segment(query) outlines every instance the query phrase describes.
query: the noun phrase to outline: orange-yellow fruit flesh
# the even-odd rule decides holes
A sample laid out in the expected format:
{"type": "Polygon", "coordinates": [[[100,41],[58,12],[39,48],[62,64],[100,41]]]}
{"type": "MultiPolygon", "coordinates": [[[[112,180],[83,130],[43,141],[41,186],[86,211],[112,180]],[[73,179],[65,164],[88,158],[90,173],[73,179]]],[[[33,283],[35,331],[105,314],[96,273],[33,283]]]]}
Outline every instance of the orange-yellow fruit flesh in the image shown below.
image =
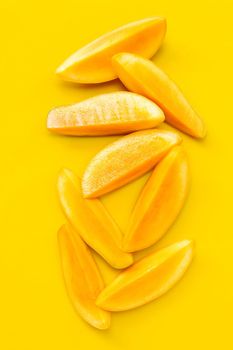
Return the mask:
{"type": "Polygon", "coordinates": [[[110,325],[110,314],[96,306],[95,302],[97,297],[104,287],[104,283],[90,251],[86,245],[78,235],[72,231],[72,228],[67,225],[63,225],[58,232],[58,240],[62,266],[63,274],[68,294],[75,309],[82,318],[91,325],[99,329],[107,329],[110,325]]]}
{"type": "Polygon", "coordinates": [[[181,91],[173,81],[160,69],[152,62],[137,55],[126,53],[119,53],[113,57],[113,66],[119,77],[124,84],[129,90],[143,95],[149,98],[158,104],[162,108],[165,113],[165,117],[166,121],[178,129],[194,137],[199,138],[204,137],[206,132],[204,123],[188,102],[181,91]]]}
{"type": "Polygon", "coordinates": [[[97,154],[91,161],[87,167],[83,177],[82,183],[83,195],[87,198],[94,198],[114,190],[126,184],[150,170],[165,156],[172,147],[181,142],[181,138],[178,134],[162,130],[155,130],[139,131],[123,137],[115,142],[109,145],[97,154]]]}
{"type": "Polygon", "coordinates": [[[115,79],[117,77],[112,67],[111,59],[114,54],[124,51],[136,53],[148,58],[152,57],[161,45],[166,31],[166,20],[161,17],[153,17],[131,23],[121,27],[100,37],[94,41],[80,49],[71,56],[58,68],[56,73],[60,75],[65,80],[81,83],[99,83],[115,79]]]}
{"type": "Polygon", "coordinates": [[[173,244],[154,253],[142,259],[118,275],[115,280],[102,291],[98,297],[96,303],[98,306],[106,310],[113,311],[122,311],[131,309],[147,303],[163,295],[179,281],[187,269],[193,257],[193,242],[189,240],[185,240],[180,242],[173,244]]]}
{"type": "Polygon", "coordinates": [[[152,128],[157,126],[165,120],[163,111],[154,103],[148,99],[140,95],[124,91],[120,92],[108,93],[91,98],[79,103],[63,107],[56,108],[49,112],[47,122],[47,126],[50,131],[61,134],[81,136],[88,135],[106,135],[123,134],[142,129],[152,128]]]}
{"type": "Polygon", "coordinates": [[[186,155],[181,146],[175,146],[161,161],[156,167],[144,188],[138,200],[134,209],[130,220],[128,232],[125,236],[123,246],[124,250],[132,252],[147,248],[159,240],[167,231],[174,222],[183,206],[188,192],[189,182],[189,169],[186,155]]]}
{"type": "Polygon", "coordinates": [[[131,254],[123,252],[121,248],[122,244],[122,235],[118,227],[101,202],[97,199],[92,200],[84,199],[81,192],[81,187],[80,180],[71,170],[63,169],[60,174],[58,180],[58,188],[59,196],[63,211],[73,227],[88,245],[94,249],[99,254],[111,265],[115,268],[124,268],[132,264],[133,259],[131,254]]]}

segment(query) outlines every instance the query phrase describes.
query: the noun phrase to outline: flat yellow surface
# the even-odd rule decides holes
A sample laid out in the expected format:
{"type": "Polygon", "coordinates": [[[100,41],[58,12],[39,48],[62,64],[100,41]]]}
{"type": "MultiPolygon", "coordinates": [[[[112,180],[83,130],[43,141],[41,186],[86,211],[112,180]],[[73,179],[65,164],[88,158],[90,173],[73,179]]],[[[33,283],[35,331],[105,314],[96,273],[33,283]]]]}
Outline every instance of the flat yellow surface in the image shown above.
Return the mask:
{"type": "MultiPolygon", "coordinates": [[[[0,305],[0,346],[1,350],[82,349],[199,349],[230,349],[232,345],[233,254],[232,201],[233,196],[232,147],[233,138],[232,91],[233,76],[232,72],[233,52],[232,27],[233,4],[231,0],[213,1],[155,0],[82,1],[78,0],[50,1],[8,0],[0,4],[1,53],[0,57],[1,97],[1,172],[0,305]],[[185,136],[183,144],[189,156],[192,173],[192,187],[187,203],[178,220],[157,246],[161,246],[185,238],[194,238],[196,242],[196,257],[184,279],[172,290],[159,300],[133,311],[113,315],[111,329],[106,332],[97,331],[84,323],[74,312],[67,297],[61,274],[56,237],[56,231],[64,219],[59,207],[56,190],[56,180],[59,169],[64,166],[69,167],[81,175],[89,161],[101,148],[118,137],[88,138],[72,138],[51,135],[46,129],[46,118],[48,110],[55,106],[75,102],[93,95],[124,88],[118,81],[97,86],[77,86],[59,81],[54,74],[55,69],[70,53],[101,34],[127,22],[154,15],[163,15],[167,17],[168,31],[163,47],[154,59],[180,86],[208,126],[208,136],[202,143],[185,136]]],[[[125,228],[130,213],[147,175],[133,183],[105,197],[104,202],[121,227],[125,228]]],[[[97,258],[106,280],[111,281],[115,274],[101,259],[97,258]]]]}

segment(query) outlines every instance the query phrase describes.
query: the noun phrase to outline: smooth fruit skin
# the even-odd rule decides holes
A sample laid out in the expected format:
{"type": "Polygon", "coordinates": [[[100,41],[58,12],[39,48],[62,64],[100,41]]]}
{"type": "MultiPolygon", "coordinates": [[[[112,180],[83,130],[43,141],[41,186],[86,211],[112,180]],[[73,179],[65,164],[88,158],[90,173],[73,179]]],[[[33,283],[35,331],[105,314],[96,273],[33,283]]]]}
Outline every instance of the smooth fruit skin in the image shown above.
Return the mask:
{"type": "Polygon", "coordinates": [[[112,67],[111,59],[114,54],[124,51],[136,53],[148,58],[152,57],[162,44],[166,31],[166,20],[162,17],[152,17],[127,24],[100,37],[77,51],[72,55],[57,69],[56,73],[64,80],[80,83],[99,83],[109,81],[115,79],[117,76],[112,67]]]}
{"type": "Polygon", "coordinates": [[[122,311],[135,308],[147,303],[163,295],[179,281],[184,274],[192,260],[193,256],[194,246],[193,241],[188,240],[184,240],[157,251],[147,256],[119,274],[113,282],[104,289],[97,298],[96,305],[108,311],[122,311]]]}
{"type": "Polygon", "coordinates": [[[75,104],[67,106],[55,108],[49,112],[47,122],[47,128],[51,131],[59,134],[81,136],[87,135],[91,136],[123,134],[142,129],[152,128],[157,126],[163,122],[165,118],[163,111],[154,103],[148,99],[140,95],[124,91],[120,91],[96,96],[75,104]]]}
{"type": "Polygon", "coordinates": [[[152,62],[140,56],[128,53],[119,53],[112,58],[113,66],[118,76],[123,83],[129,90],[145,96],[156,102],[161,107],[165,114],[165,120],[174,127],[196,138],[204,138],[206,131],[203,121],[193,109],[181,91],[173,81],[160,69],[152,62]]]}
{"type": "Polygon", "coordinates": [[[177,144],[181,143],[182,140],[178,134],[164,130],[152,129],[153,130],[139,131],[123,137],[107,146],[92,159],[87,167],[82,180],[82,188],[84,197],[89,198],[94,198],[100,196],[116,189],[130,182],[150,170],[168,153],[171,148],[177,144]]]}
{"type": "Polygon", "coordinates": [[[190,173],[186,154],[181,146],[176,146],[166,155],[155,168],[153,172],[142,191],[138,199],[131,216],[128,230],[124,238],[123,245],[123,249],[128,252],[137,251],[149,247],[160,239],[174,222],[183,206],[188,192],[190,180],[190,173]]]}
{"type": "Polygon", "coordinates": [[[67,225],[63,225],[58,232],[58,242],[64,279],[68,295],[77,313],[88,323],[94,327],[102,330],[110,328],[110,313],[102,310],[95,305],[95,301],[100,292],[105,287],[100,273],[89,249],[79,236],[74,232],[71,227],[67,225]]]}
{"type": "Polygon", "coordinates": [[[99,199],[91,200],[83,199],[80,180],[70,169],[62,169],[58,178],[58,190],[60,202],[64,213],[67,219],[75,230],[89,246],[95,250],[100,255],[114,268],[125,268],[133,263],[133,259],[131,254],[122,251],[122,235],[118,227],[99,199]]]}

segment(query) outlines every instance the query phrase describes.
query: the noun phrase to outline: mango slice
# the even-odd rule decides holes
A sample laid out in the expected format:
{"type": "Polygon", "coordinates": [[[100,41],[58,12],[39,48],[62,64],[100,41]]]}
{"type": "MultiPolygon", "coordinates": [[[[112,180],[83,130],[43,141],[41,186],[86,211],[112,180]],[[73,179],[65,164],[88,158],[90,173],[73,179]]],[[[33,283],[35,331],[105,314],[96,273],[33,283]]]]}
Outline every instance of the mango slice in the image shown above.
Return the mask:
{"type": "Polygon", "coordinates": [[[115,268],[125,268],[133,263],[132,255],[127,253],[123,252],[121,248],[122,244],[122,235],[118,227],[104,206],[98,199],[92,200],[83,199],[80,180],[70,169],[63,169],[60,173],[58,179],[58,188],[59,196],[63,211],[67,218],[73,227],[87,244],[103,257],[107,262],[115,268]]]}
{"type": "Polygon", "coordinates": [[[193,242],[189,240],[185,240],[174,244],[150,254],[119,274],[116,279],[101,292],[96,301],[96,305],[108,311],[122,311],[132,309],[147,303],[161,296],[165,293],[179,281],[187,269],[193,257],[193,242]]]}
{"type": "Polygon", "coordinates": [[[116,189],[126,184],[147,172],[155,166],[168,152],[174,145],[179,144],[182,140],[178,134],[162,130],[152,129],[154,130],[139,131],[123,137],[107,146],[93,158],[87,167],[83,177],[82,183],[83,195],[87,198],[92,198],[100,196],[116,189]]]}
{"type": "Polygon", "coordinates": [[[114,54],[124,51],[136,53],[148,58],[152,57],[154,55],[161,45],[166,31],[166,20],[162,17],[154,17],[152,18],[148,18],[127,24],[102,36],[80,49],[72,55],[57,69],[56,73],[65,80],[81,83],[98,83],[112,80],[117,77],[112,67],[111,59],[114,54]]]}
{"type": "Polygon", "coordinates": [[[65,282],[68,294],[73,305],[78,314],[87,322],[94,327],[101,329],[107,329],[110,325],[110,314],[107,312],[102,310],[95,305],[95,301],[100,292],[104,288],[104,284],[102,278],[89,249],[79,236],[73,232],[71,228],[66,225],[63,225],[58,232],[58,240],[63,272],[65,282]]]}
{"type": "Polygon", "coordinates": [[[186,100],[183,94],[173,81],[160,69],[152,62],[146,59],[136,55],[128,53],[119,53],[113,57],[113,65],[120,79],[129,90],[138,93],[147,97],[154,101],[162,108],[165,113],[165,118],[168,123],[180,130],[196,138],[203,138],[206,132],[204,124],[201,119],[186,100]]]}
{"type": "Polygon", "coordinates": [[[92,136],[103,135],[108,135],[123,134],[142,129],[153,128],[163,122],[165,118],[163,112],[158,106],[148,99],[140,95],[128,92],[122,91],[120,92],[108,93],[91,98],[76,104],[56,108],[50,111],[48,117],[47,126],[50,131],[60,134],[81,136],[88,135],[92,136]]]}
{"type": "Polygon", "coordinates": [[[166,232],[175,220],[183,206],[188,192],[189,182],[189,169],[186,155],[181,146],[175,146],[168,154],[156,167],[141,193],[131,216],[128,232],[125,236],[123,246],[125,251],[137,251],[149,247],[160,239],[166,232]]]}

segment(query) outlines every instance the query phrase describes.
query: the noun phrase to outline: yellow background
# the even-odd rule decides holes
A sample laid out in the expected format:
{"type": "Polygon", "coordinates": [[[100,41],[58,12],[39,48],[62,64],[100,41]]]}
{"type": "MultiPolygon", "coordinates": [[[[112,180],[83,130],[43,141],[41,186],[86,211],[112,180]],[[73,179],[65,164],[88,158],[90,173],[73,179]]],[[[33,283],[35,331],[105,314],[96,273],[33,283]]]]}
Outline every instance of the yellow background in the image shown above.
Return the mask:
{"type": "MultiPolygon", "coordinates": [[[[50,1],[1,1],[0,9],[1,53],[0,57],[1,107],[0,137],[1,147],[1,177],[0,300],[0,346],[1,350],[74,349],[230,349],[232,336],[232,278],[233,260],[232,200],[233,196],[232,147],[233,138],[232,91],[233,73],[232,0],[213,1],[155,0],[82,1],[78,0],[50,1]],[[96,94],[122,89],[122,85],[117,81],[97,86],[77,86],[59,81],[54,74],[56,67],[72,52],[97,36],[127,22],[154,15],[167,16],[168,28],[165,44],[153,60],[161,67],[178,83],[208,126],[208,136],[202,143],[184,136],[184,145],[189,156],[192,173],[192,188],[185,207],[176,223],[158,245],[163,245],[184,238],[195,238],[197,250],[195,260],[183,280],[172,290],[159,300],[133,311],[113,315],[111,329],[106,332],[95,330],[84,323],[74,312],[67,297],[61,275],[56,238],[56,231],[64,219],[59,207],[56,191],[56,180],[59,169],[64,166],[69,167],[81,175],[89,161],[101,148],[118,137],[88,138],[59,137],[49,134],[46,129],[46,118],[48,110],[55,106],[75,102],[96,94]]],[[[147,176],[144,177],[102,199],[123,230],[134,203],[147,176]]],[[[111,280],[115,274],[101,259],[97,258],[107,282],[111,280]]]]}

